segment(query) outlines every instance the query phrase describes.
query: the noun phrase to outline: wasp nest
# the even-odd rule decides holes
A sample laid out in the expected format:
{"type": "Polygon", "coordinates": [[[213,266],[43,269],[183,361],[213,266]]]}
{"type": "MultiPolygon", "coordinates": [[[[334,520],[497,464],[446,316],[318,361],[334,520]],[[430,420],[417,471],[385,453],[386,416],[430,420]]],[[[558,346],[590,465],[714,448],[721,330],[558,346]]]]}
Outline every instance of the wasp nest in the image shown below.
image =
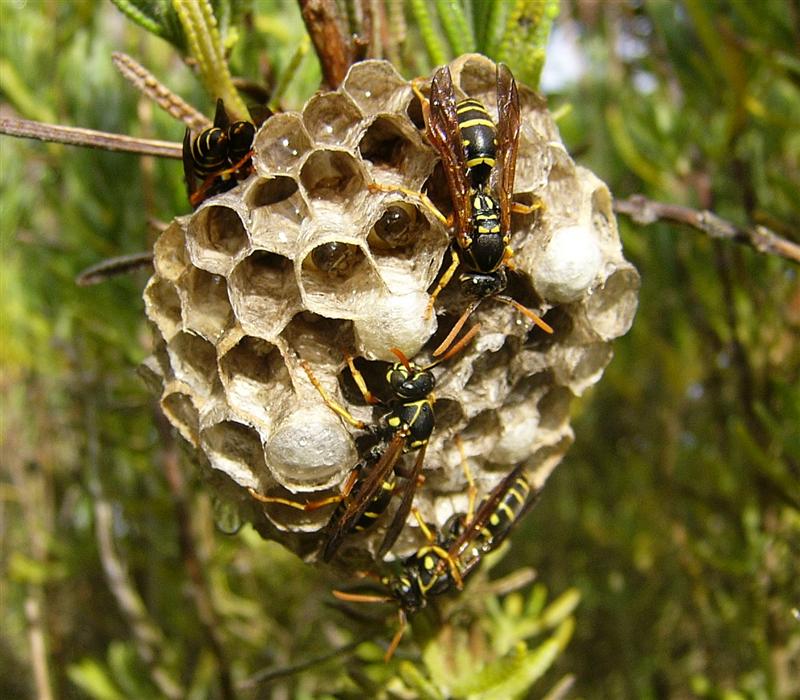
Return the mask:
{"type": "MultiPolygon", "coordinates": [[[[303,502],[335,494],[358,459],[358,434],[323,402],[300,363],[305,360],[330,394],[364,422],[374,423],[386,410],[368,405],[356,389],[343,358],[351,353],[371,389],[381,396],[392,346],[424,365],[466,306],[454,281],[437,300],[437,315],[425,318],[429,292],[447,257],[450,235],[426,207],[404,195],[368,189],[371,182],[426,191],[446,214],[451,208],[439,159],[425,137],[419,100],[388,62],[366,60],[353,66],[339,90],[313,96],[299,113],[278,113],[261,126],[254,143],[254,174],[234,190],[205,201],[195,213],[175,219],[155,245],[155,272],[145,291],[146,310],[164,342],[147,364],[158,383],[163,410],[171,422],[208,462],[217,492],[265,534],[312,560],[331,507],[308,512],[252,500],[246,489],[303,502]]],[[[513,216],[514,269],[507,293],[544,317],[555,330],[551,336],[534,327],[512,307],[487,298],[468,322],[482,324],[479,334],[465,350],[437,368],[436,425],[424,463],[425,483],[416,490],[415,503],[427,520],[440,526],[452,512],[466,510],[465,479],[454,437],[459,436],[480,493],[485,495],[514,465],[524,462],[534,484],[541,485],[574,439],[569,423],[570,400],[598,381],[612,355],[609,342],[629,329],[637,304],[638,274],[623,256],[607,187],[596,177],[570,160],[543,99],[520,85],[522,118],[514,198],[521,202],[543,201],[540,213],[513,216]]],[[[494,116],[496,108],[495,64],[481,55],[468,55],[450,65],[457,94],[478,97],[494,116]]],[[[370,556],[377,542],[374,534],[348,536],[339,557],[370,556]]],[[[407,554],[419,541],[412,517],[392,553],[407,554]]]]}

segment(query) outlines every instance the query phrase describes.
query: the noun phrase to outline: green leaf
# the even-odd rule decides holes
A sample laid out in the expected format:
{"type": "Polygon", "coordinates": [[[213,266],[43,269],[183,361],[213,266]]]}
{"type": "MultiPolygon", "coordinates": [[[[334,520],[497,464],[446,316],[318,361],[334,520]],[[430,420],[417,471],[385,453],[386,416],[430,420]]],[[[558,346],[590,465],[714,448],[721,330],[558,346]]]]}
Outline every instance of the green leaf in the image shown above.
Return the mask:
{"type": "Polygon", "coordinates": [[[125,696],[115,685],[111,677],[104,667],[92,659],[88,658],[68,667],[67,674],[70,680],[79,688],[92,698],[99,700],[126,700],[125,696]]]}
{"type": "Polygon", "coordinates": [[[475,39],[463,10],[461,3],[457,0],[435,0],[435,5],[439,20],[452,52],[457,56],[462,54],[471,52],[475,50],[475,39]]]}
{"type": "Polygon", "coordinates": [[[113,4],[131,20],[146,30],[166,40],[180,50],[185,50],[186,44],[185,37],[176,13],[168,0],[110,0],[113,4]]]}
{"type": "Polygon", "coordinates": [[[437,688],[430,681],[424,677],[418,668],[412,662],[404,661],[400,664],[399,671],[400,676],[406,685],[417,693],[416,697],[422,700],[445,700],[445,696],[441,694],[437,688]]]}
{"type": "Polygon", "coordinates": [[[434,65],[441,65],[447,61],[447,55],[443,44],[434,25],[426,0],[409,0],[412,13],[423,42],[431,62],[434,65]]]}
{"type": "Polygon", "coordinates": [[[44,562],[31,558],[20,552],[12,552],[8,565],[8,574],[10,578],[16,581],[39,585],[52,581],[63,580],[66,573],[64,565],[52,562],[44,562]]]}
{"type": "Polygon", "coordinates": [[[452,688],[453,694],[458,697],[466,696],[482,700],[507,700],[526,692],[550,667],[560,652],[560,646],[555,638],[551,637],[536,648],[529,651],[522,642],[516,650],[484,667],[470,678],[464,680],[452,688]]]}
{"type": "Polygon", "coordinates": [[[541,614],[542,621],[546,627],[554,627],[559,624],[567,617],[572,614],[580,602],[581,598],[580,592],[575,588],[570,588],[555,599],[541,614]]]}
{"type": "Polygon", "coordinates": [[[214,10],[209,0],[173,0],[173,5],[185,33],[192,58],[197,62],[203,83],[212,99],[222,98],[228,113],[232,119],[249,119],[249,113],[246,106],[233,84],[222,40],[214,10]]]}
{"type": "Polygon", "coordinates": [[[518,80],[536,89],[538,85],[545,58],[545,52],[551,28],[559,12],[559,0],[515,0],[507,17],[503,34],[497,53],[497,59],[508,63],[512,68],[518,80]]]}

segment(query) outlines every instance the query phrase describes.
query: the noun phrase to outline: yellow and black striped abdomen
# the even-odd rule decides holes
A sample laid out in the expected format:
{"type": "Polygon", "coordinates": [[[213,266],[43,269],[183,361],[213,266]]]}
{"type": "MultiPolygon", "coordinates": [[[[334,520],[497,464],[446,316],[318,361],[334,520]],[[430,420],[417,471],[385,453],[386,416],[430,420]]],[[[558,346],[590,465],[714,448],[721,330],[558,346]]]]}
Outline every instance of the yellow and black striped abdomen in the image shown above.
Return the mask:
{"type": "Polygon", "coordinates": [[[497,504],[480,533],[481,547],[485,550],[493,548],[505,537],[523,510],[530,494],[530,487],[525,477],[519,475],[497,504]]]}
{"type": "Polygon", "coordinates": [[[201,132],[191,144],[191,154],[193,169],[197,177],[203,179],[225,168],[227,164],[228,148],[228,136],[221,128],[213,127],[201,132]]]}
{"type": "Polygon", "coordinates": [[[354,525],[354,529],[359,532],[363,531],[371,527],[386,510],[390,502],[396,487],[396,482],[393,472],[389,478],[385,479],[382,483],[377,493],[373,498],[367,508],[354,525]]]}
{"type": "Polygon", "coordinates": [[[456,108],[463,146],[465,150],[468,171],[474,187],[479,187],[487,184],[490,173],[496,162],[496,133],[495,126],[484,106],[477,100],[470,98],[459,102],[456,108]]]}

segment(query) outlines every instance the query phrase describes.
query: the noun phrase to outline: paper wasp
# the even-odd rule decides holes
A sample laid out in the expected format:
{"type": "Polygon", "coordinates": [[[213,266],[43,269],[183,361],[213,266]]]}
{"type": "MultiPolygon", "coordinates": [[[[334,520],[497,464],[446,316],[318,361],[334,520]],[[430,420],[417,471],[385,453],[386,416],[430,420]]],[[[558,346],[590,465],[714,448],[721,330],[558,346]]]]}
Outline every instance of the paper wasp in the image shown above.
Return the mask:
{"type": "Polygon", "coordinates": [[[490,297],[514,307],[546,332],[553,333],[552,328],[529,309],[510,297],[502,294],[507,285],[507,269],[513,269],[511,245],[511,212],[526,214],[535,211],[540,205],[523,205],[512,200],[520,126],[520,106],[516,83],[507,65],[497,64],[497,97],[498,123],[496,129],[483,104],[471,98],[457,102],[449,68],[445,66],[437,71],[432,80],[429,100],[424,97],[416,84],[412,82],[412,88],[420,100],[428,139],[440,156],[453,207],[452,215],[446,218],[426,195],[396,187],[376,184],[370,188],[379,191],[399,191],[421,202],[446,226],[453,230],[455,240],[450,249],[452,260],[431,296],[427,313],[432,311],[435,299],[460,267],[459,283],[464,294],[472,299],[450,334],[433,354],[440,354],[483,300],[490,297]]]}
{"type": "Polygon", "coordinates": [[[389,595],[375,595],[333,591],[336,597],[347,602],[394,602],[398,607],[399,626],[385,654],[385,660],[389,660],[398,646],[407,625],[407,617],[425,607],[430,598],[463,588],[463,580],[477,568],[485,554],[497,548],[508,534],[513,526],[538,500],[538,490],[533,494],[521,464],[503,478],[474,511],[474,486],[468,472],[467,477],[471,487],[468,514],[457,513],[448,520],[439,536],[435,536],[416,511],[413,511],[428,542],[403,562],[398,574],[380,578],[389,595]]]}
{"type": "Polygon", "coordinates": [[[227,191],[236,185],[238,181],[248,176],[252,170],[250,161],[256,128],[253,123],[242,120],[231,122],[224,106],[222,99],[218,99],[213,125],[199,133],[197,137],[192,138],[190,129],[186,129],[183,142],[182,158],[190,203],[194,209],[208,197],[227,191]]]}
{"type": "Polygon", "coordinates": [[[278,497],[264,496],[250,489],[251,496],[262,502],[281,504],[307,511],[338,503],[322,533],[322,559],[327,562],[333,558],[343,541],[351,532],[367,528],[383,514],[397,488],[395,474],[405,477],[401,501],[378,549],[378,556],[382,557],[396,541],[410,512],[416,487],[421,477],[427,445],[435,425],[433,392],[436,382],[432,369],[459,352],[479,332],[479,324],[472,328],[437,360],[424,367],[408,360],[399,349],[391,349],[399,359],[386,372],[386,381],[392,397],[386,402],[381,402],[368,388],[362,374],[355,366],[351,356],[346,358],[352,376],[366,402],[374,405],[383,403],[389,410],[375,426],[356,419],[328,394],[305,361],[301,363],[312,383],[330,408],[354,427],[376,437],[377,441],[351,471],[339,495],[304,503],[278,497]],[[402,454],[416,450],[417,456],[411,472],[403,474],[397,466],[402,454]]]}

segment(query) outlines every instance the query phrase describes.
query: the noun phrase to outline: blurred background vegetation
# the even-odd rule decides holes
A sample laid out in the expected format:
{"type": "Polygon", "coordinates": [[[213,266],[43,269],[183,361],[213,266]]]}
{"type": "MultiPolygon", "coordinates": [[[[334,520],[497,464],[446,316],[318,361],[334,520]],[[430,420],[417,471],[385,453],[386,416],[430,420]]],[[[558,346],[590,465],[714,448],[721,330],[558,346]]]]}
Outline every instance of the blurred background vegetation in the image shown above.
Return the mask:
{"type": "MultiPolygon", "coordinates": [[[[141,298],[146,272],[87,288],[74,285],[77,272],[105,257],[148,249],[156,235],[152,224],[189,211],[179,162],[0,138],[0,234],[1,407],[0,552],[0,696],[154,698],[163,697],[444,697],[442,675],[475,656],[475,643],[490,646],[494,677],[464,681],[462,697],[790,698],[800,694],[800,291],[797,264],[673,224],[635,225],[619,217],[626,253],[643,275],[639,315],[598,387],[574,405],[575,443],[492,577],[533,566],[538,583],[498,599],[466,593],[458,604],[480,624],[440,626],[432,613],[413,626],[424,655],[410,643],[385,667],[378,648],[391,636],[391,618],[373,610],[360,626],[330,607],[333,582],[244,526],[234,537],[216,532],[214,506],[135,370],[152,349],[141,298]],[[526,678],[511,688],[497,679],[512,677],[524,656],[526,678]]],[[[575,160],[593,169],[620,199],[634,194],[713,211],[741,227],[763,224],[788,239],[800,240],[800,5],[794,0],[652,0],[563,2],[553,28],[541,84],[575,160]]],[[[185,127],[140,97],[111,66],[111,51],[126,51],[202,112],[212,114],[213,100],[182,57],[189,48],[168,2],[117,2],[130,15],[151,6],[161,38],[136,25],[111,3],[4,0],[0,8],[0,114],[180,142],[185,127]]],[[[508,61],[520,81],[535,84],[556,3],[423,0],[381,3],[395,40],[386,50],[407,77],[423,73],[457,53],[475,48],[508,61]]],[[[279,106],[297,109],[319,84],[321,73],[295,2],[288,0],[214,1],[233,75],[270,83],[279,106]]]]}

